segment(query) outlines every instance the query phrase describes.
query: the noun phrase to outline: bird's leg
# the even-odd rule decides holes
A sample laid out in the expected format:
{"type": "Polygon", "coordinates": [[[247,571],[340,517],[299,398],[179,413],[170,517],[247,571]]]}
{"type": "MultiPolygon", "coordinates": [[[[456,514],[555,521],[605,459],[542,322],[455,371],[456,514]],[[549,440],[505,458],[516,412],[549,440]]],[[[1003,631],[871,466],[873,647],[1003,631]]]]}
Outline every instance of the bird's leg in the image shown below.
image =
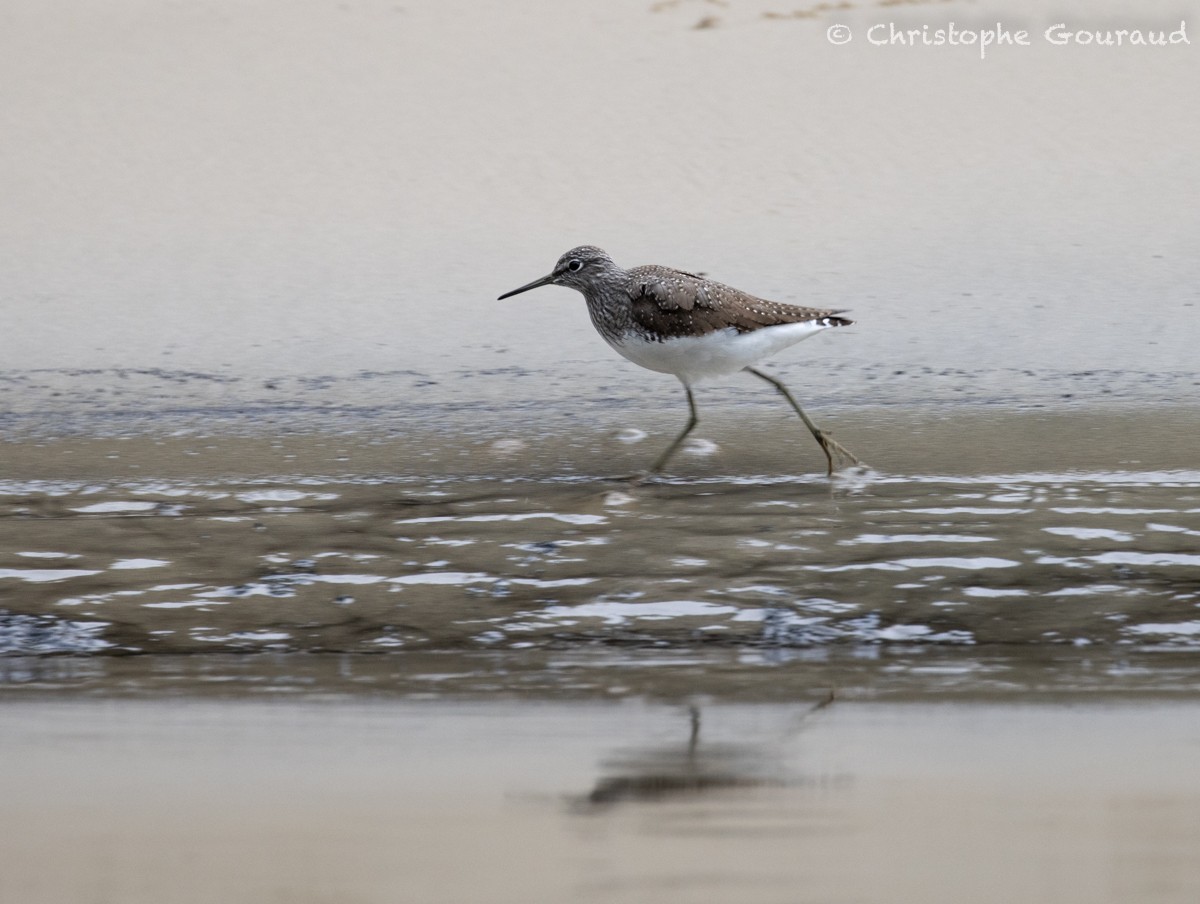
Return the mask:
{"type": "Polygon", "coordinates": [[[654,474],[661,472],[669,460],[692,430],[697,426],[698,420],[693,394],[689,386],[684,385],[689,407],[689,418],[683,430],[660,456],[652,466],[649,473],[654,474]]]}
{"type": "Polygon", "coordinates": [[[826,456],[828,465],[828,475],[832,476],[834,469],[834,454],[838,456],[840,460],[845,460],[850,464],[857,465],[861,464],[859,459],[814,424],[801,408],[781,381],[753,368],[747,367],[747,371],[774,386],[779,393],[783,395],[815,438],[826,456]]]}

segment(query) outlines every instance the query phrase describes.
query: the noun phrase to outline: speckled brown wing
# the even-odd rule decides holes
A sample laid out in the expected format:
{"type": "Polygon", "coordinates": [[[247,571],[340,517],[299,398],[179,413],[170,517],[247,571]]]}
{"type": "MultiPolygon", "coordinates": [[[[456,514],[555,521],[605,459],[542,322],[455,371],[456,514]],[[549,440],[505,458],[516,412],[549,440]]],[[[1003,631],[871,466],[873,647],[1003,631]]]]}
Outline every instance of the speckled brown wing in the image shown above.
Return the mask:
{"type": "Polygon", "coordinates": [[[686,272],[659,266],[644,266],[628,270],[632,320],[650,335],[666,339],[702,335],[718,330],[732,328],[741,334],[768,326],[825,319],[829,326],[849,325],[853,321],[836,316],[840,312],[784,304],[757,298],[723,284],[686,272]]]}

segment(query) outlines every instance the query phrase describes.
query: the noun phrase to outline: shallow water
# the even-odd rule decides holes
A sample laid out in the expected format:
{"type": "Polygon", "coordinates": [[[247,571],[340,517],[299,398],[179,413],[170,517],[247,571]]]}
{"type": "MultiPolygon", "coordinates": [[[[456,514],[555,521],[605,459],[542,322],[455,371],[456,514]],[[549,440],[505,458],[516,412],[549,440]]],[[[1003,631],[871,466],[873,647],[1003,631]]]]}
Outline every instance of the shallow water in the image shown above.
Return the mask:
{"type": "Polygon", "coordinates": [[[795,902],[912,901],[1193,902],[1200,883],[1199,713],[1195,702],[1092,705],[813,704],[667,706],[636,700],[617,703],[321,703],[278,699],[267,702],[129,701],[11,704],[0,708],[6,767],[0,773],[0,897],[25,904],[79,902],[426,902],[697,901],[795,902]]]}
{"type": "Polygon", "coordinates": [[[357,476],[77,481],[5,481],[0,486],[1,651],[8,652],[216,653],[237,651],[362,652],[409,650],[527,649],[579,643],[800,648],[837,644],[1092,644],[1181,649],[1200,647],[1200,471],[1177,469],[903,476],[864,471],[829,481],[819,476],[719,476],[665,479],[637,486],[598,478],[410,477],[357,476]]]}

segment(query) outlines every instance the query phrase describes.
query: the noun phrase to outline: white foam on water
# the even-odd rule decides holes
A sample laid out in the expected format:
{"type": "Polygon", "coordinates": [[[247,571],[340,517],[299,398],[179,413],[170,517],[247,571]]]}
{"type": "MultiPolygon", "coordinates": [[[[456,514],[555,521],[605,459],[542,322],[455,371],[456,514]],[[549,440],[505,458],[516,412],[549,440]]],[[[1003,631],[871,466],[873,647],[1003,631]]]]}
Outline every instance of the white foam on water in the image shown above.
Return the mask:
{"type": "MultiPolygon", "coordinates": [[[[964,506],[953,506],[951,507],[929,507],[905,508],[904,511],[916,514],[945,515],[970,514],[994,516],[995,515],[1028,514],[1034,509],[1024,508],[1008,508],[964,506]]],[[[871,512],[873,514],[890,514],[889,510],[871,512]]]]}
{"type": "Polygon", "coordinates": [[[971,543],[996,542],[996,538],[965,535],[941,534],[899,534],[895,535],[881,534],[864,534],[852,539],[839,541],[839,545],[939,542],[952,543],[971,543]]]}
{"type": "Polygon", "coordinates": [[[1130,515],[1177,514],[1177,510],[1166,508],[1131,508],[1104,506],[1077,506],[1067,507],[1050,507],[1049,511],[1061,514],[1109,514],[1126,516],[1130,515]]]}
{"type": "Polygon", "coordinates": [[[9,578],[35,583],[51,582],[99,574],[98,570],[72,569],[0,569],[0,579],[9,578]]]}
{"type": "Polygon", "coordinates": [[[203,633],[212,629],[204,628],[197,628],[192,631],[193,638],[199,641],[216,643],[241,642],[262,642],[281,641],[290,639],[292,635],[286,632],[264,630],[254,631],[236,632],[224,635],[207,635],[203,633]]]}
{"type": "Polygon", "coordinates": [[[431,572],[404,576],[386,579],[388,583],[407,585],[463,585],[484,582],[493,582],[498,579],[491,575],[475,572],[431,572]]]}
{"type": "Polygon", "coordinates": [[[316,501],[328,501],[340,498],[338,493],[314,493],[288,489],[275,489],[271,490],[248,491],[236,494],[235,498],[243,502],[292,502],[309,499],[316,501]]]}
{"type": "Polygon", "coordinates": [[[979,587],[969,587],[963,589],[964,595],[979,598],[993,598],[1024,597],[1029,596],[1029,592],[1021,589],[998,589],[979,587]]]}
{"type": "Polygon", "coordinates": [[[1200,634],[1200,620],[1175,623],[1149,623],[1127,627],[1125,630],[1131,633],[1144,634],[1171,634],[1192,636],[1200,634]]]}
{"type": "Polygon", "coordinates": [[[112,570],[121,570],[142,569],[162,567],[172,564],[170,561],[158,559],[123,559],[115,562],[108,567],[112,570]]]}
{"type": "Polygon", "coordinates": [[[170,602],[146,603],[142,604],[142,608],[178,609],[195,608],[206,609],[211,606],[216,606],[229,605],[228,601],[212,600],[207,600],[203,601],[192,601],[170,602]]]}
{"type": "Polygon", "coordinates": [[[318,575],[308,574],[288,575],[288,579],[293,579],[297,583],[319,583],[365,585],[375,584],[387,580],[384,576],[364,574],[344,574],[336,575],[322,574],[318,575]]]}
{"type": "Polygon", "coordinates": [[[1158,532],[1164,532],[1181,533],[1190,536],[1195,536],[1200,537],[1200,530],[1193,530],[1179,526],[1156,523],[1147,523],[1145,529],[1158,532]]]}
{"type": "Polygon", "coordinates": [[[1170,566],[1179,565],[1200,566],[1200,554],[1161,553],[1119,552],[1108,552],[1086,557],[1088,560],[1105,564],[1124,565],[1157,566],[1170,566]]]}
{"type": "Polygon", "coordinates": [[[543,518],[574,525],[594,525],[607,523],[605,516],[581,514],[545,512],[535,512],[533,513],[497,514],[462,516],[433,516],[418,518],[396,520],[395,524],[422,524],[446,522],[473,522],[477,523],[506,521],[517,522],[543,518]]]}
{"type": "Polygon", "coordinates": [[[645,619],[660,620],[673,618],[724,615],[734,615],[740,611],[737,607],[689,600],[643,603],[596,602],[573,606],[551,606],[536,613],[525,613],[525,615],[539,615],[544,618],[598,618],[610,625],[621,624],[633,619],[645,619]]]}
{"type": "Polygon", "coordinates": [[[1055,535],[1067,536],[1082,540],[1104,539],[1116,542],[1131,542],[1135,537],[1127,532],[1098,528],[1062,527],[1047,527],[1041,529],[1045,532],[1055,535]]]}
{"type": "Polygon", "coordinates": [[[1072,596],[1112,594],[1121,592],[1125,589],[1115,584],[1096,584],[1087,586],[1064,588],[1059,590],[1046,592],[1044,596],[1072,596]]]}
{"type": "Polygon", "coordinates": [[[577,578],[551,579],[517,578],[504,579],[510,583],[541,588],[551,588],[588,585],[595,582],[598,578],[584,577],[577,578]]]}
{"type": "Polygon", "coordinates": [[[967,557],[923,558],[909,558],[897,560],[899,565],[912,568],[946,568],[968,570],[983,570],[995,568],[1018,567],[1021,563],[1012,560],[992,557],[967,557]]]}
{"type": "Polygon", "coordinates": [[[151,511],[158,507],[158,503],[146,501],[109,501],[69,509],[77,513],[92,514],[151,511]]]}

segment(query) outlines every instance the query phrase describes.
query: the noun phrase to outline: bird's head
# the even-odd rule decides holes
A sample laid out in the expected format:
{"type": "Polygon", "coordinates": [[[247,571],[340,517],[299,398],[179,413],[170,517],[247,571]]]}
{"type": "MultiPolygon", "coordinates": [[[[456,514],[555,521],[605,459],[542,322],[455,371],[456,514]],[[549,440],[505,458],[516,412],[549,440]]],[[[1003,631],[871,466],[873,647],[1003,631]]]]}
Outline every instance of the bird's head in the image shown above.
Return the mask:
{"type": "Polygon", "coordinates": [[[610,275],[621,272],[606,252],[596,246],[584,245],[572,249],[561,256],[550,273],[516,289],[499,296],[499,301],[532,289],[547,285],[558,285],[574,289],[586,294],[589,289],[604,281],[610,275]]]}

